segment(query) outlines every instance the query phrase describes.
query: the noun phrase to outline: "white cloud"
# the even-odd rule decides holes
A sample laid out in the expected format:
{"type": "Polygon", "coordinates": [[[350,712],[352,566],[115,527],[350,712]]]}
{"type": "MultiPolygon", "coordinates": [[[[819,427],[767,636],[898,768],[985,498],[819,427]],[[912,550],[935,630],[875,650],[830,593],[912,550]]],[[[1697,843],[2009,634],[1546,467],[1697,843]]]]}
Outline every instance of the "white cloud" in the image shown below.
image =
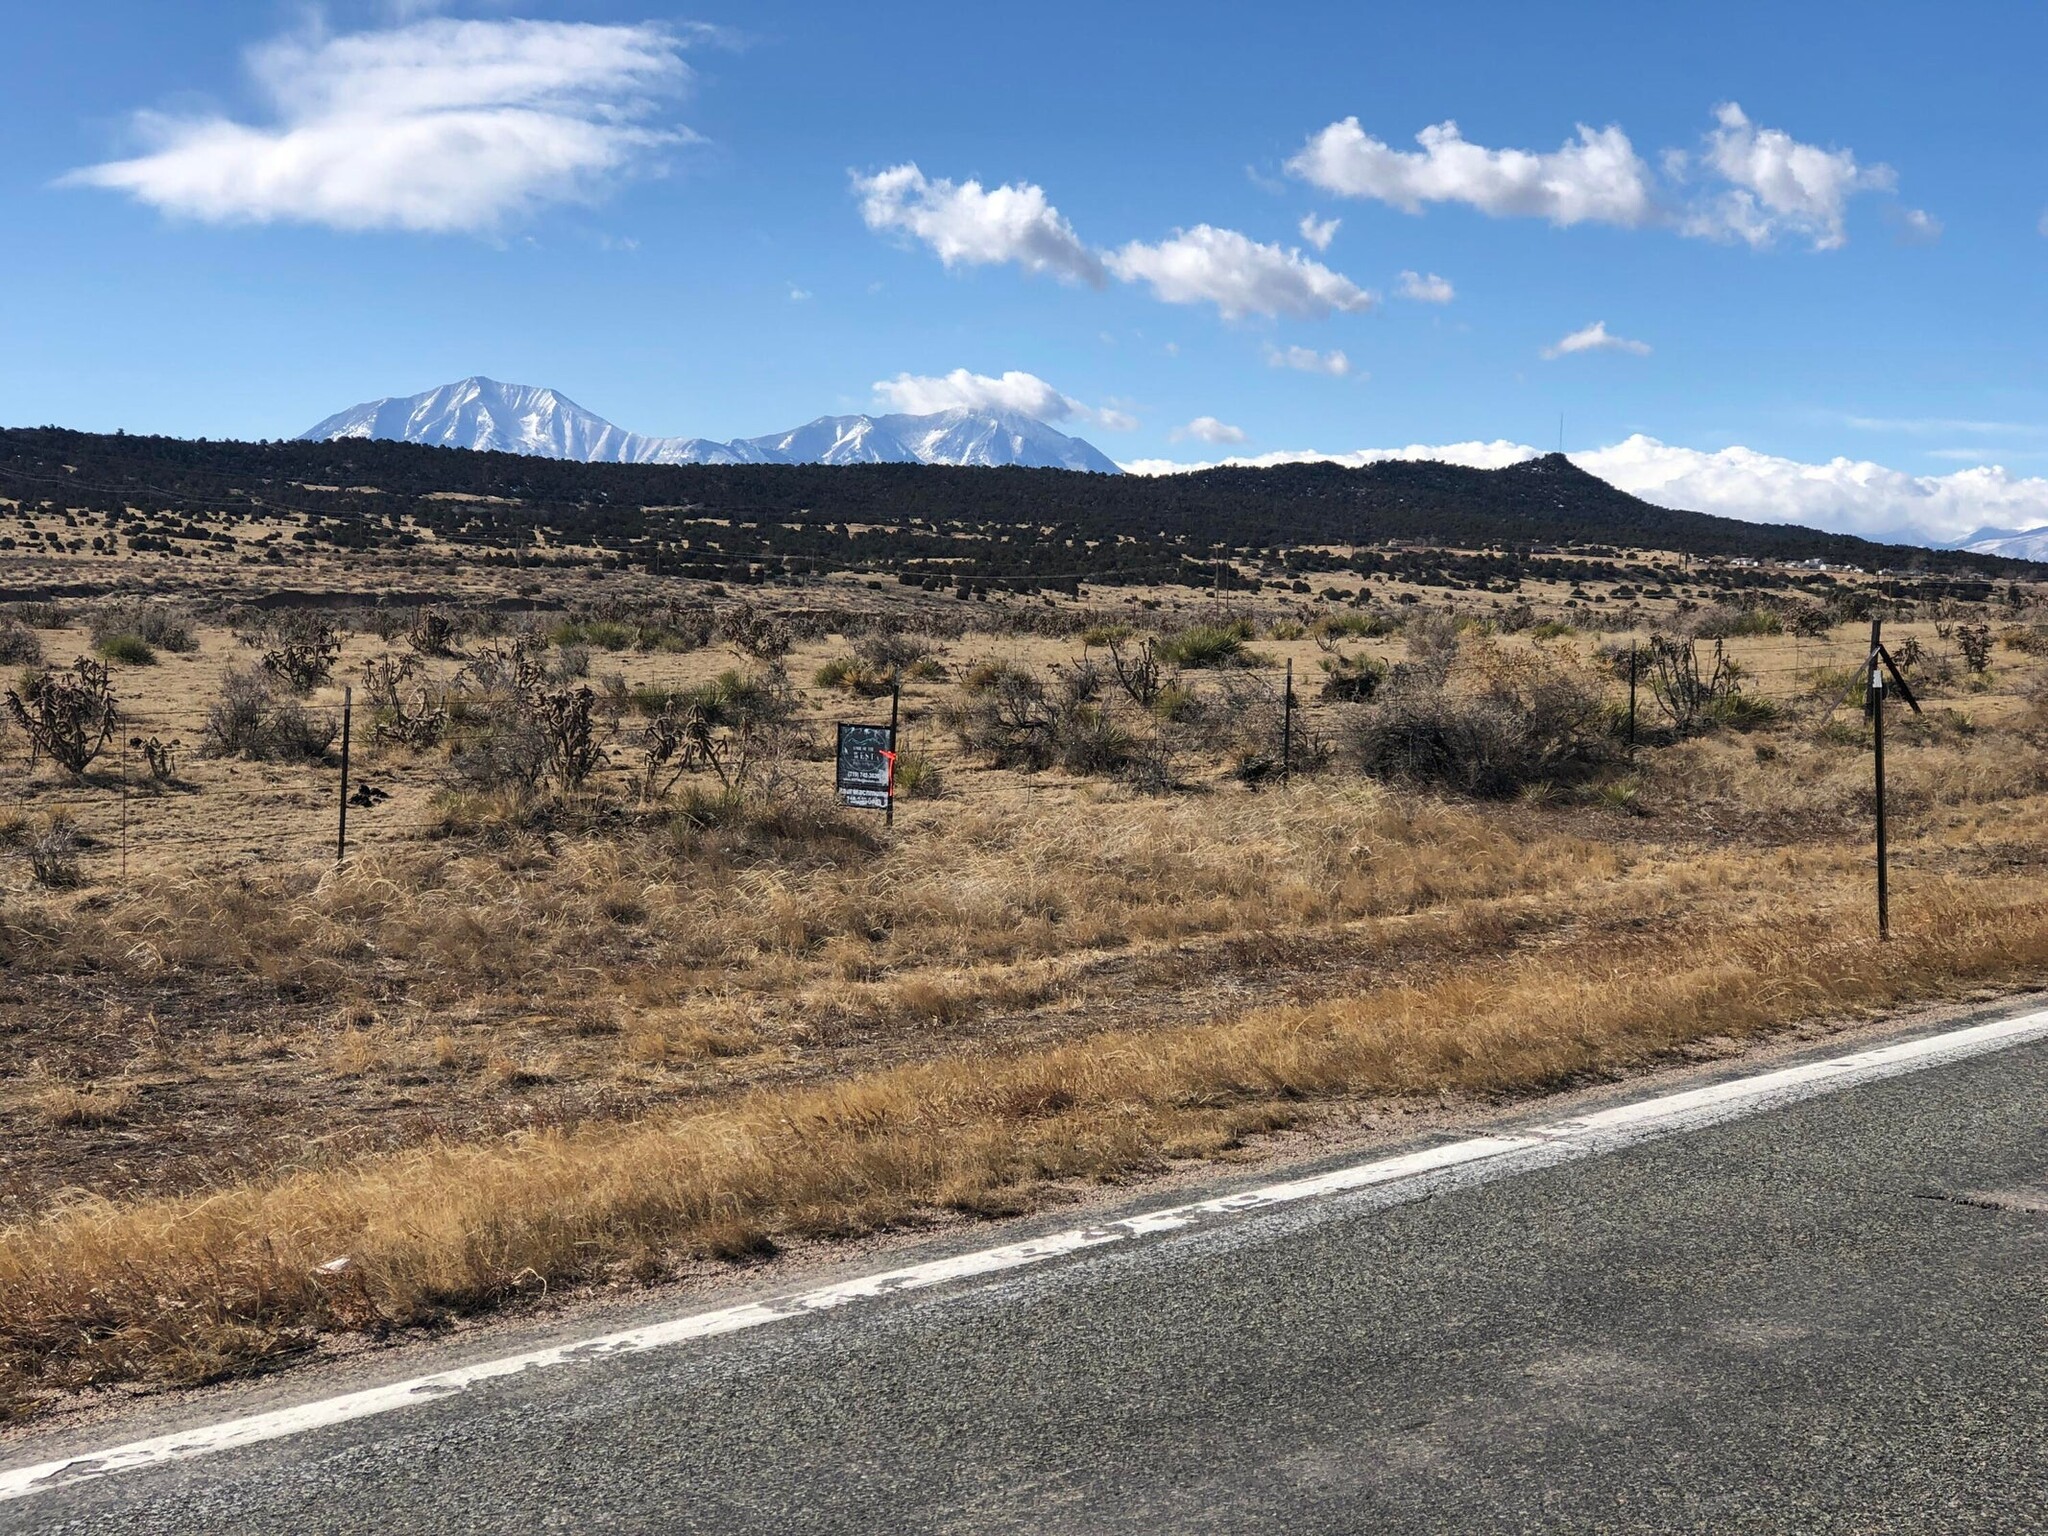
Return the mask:
{"type": "Polygon", "coordinates": [[[1128,412],[1112,407],[1092,407],[1063,393],[1037,375],[1014,369],[999,376],[980,375],[959,367],[942,376],[920,376],[905,372],[872,385],[877,401],[889,410],[921,415],[959,408],[1016,412],[1050,423],[1076,420],[1114,431],[1133,431],[1139,423],[1128,412]]]}
{"type": "Polygon", "coordinates": [[[1617,336],[1607,331],[1604,321],[1597,322],[1569,334],[1542,350],[1542,357],[1552,360],[1578,353],[1592,351],[1616,351],[1636,355],[1649,355],[1653,348],[1643,341],[1617,336]]]}
{"type": "Polygon", "coordinates": [[[1191,438],[1214,445],[1241,444],[1247,441],[1247,435],[1241,428],[1225,423],[1213,416],[1203,415],[1172,431],[1169,436],[1173,442],[1191,438]]]}
{"type": "MultiPolygon", "coordinates": [[[[1375,199],[1414,214],[1433,203],[1459,203],[1497,217],[1541,217],[1561,227],[1591,221],[1629,228],[1667,226],[1691,236],[1768,246],[1785,234],[1809,240],[1816,250],[1845,244],[1847,203],[1858,193],[1895,191],[1897,177],[1887,165],[1861,165],[1852,151],[1804,144],[1782,130],[1759,127],[1733,102],[1715,108],[1716,125],[1697,156],[1673,148],[1659,156],[1668,185],[1662,186],[1618,125],[1597,130],[1579,124],[1576,137],[1552,152],[1489,148],[1466,141],[1453,120],[1426,127],[1417,137],[1420,151],[1399,150],[1365,132],[1354,116],[1317,131],[1287,163],[1289,173],[1335,195],[1375,199]],[[1703,184],[1695,193],[1683,185],[1697,174],[1703,184]]],[[[1938,239],[1941,223],[1925,210],[1898,207],[1891,216],[1906,240],[1938,239]]]]}
{"type": "Polygon", "coordinates": [[[1922,245],[1937,243],[1944,231],[1943,222],[1925,210],[1900,207],[1891,213],[1890,218],[1900,243],[1922,245]]]}
{"type": "MultiPolygon", "coordinates": [[[[1321,318],[1335,311],[1364,312],[1378,304],[1377,296],[1301,252],[1255,241],[1238,231],[1199,223],[1155,244],[1135,240],[1116,250],[1097,252],[1085,244],[1039,186],[1023,182],[987,190],[978,182],[927,178],[915,163],[905,163],[871,176],[853,175],[864,219],[872,230],[909,235],[927,244],[947,266],[1008,263],[1101,287],[1110,275],[1124,282],[1148,284],[1158,300],[1181,304],[1213,303],[1227,320],[1252,315],[1321,318]]],[[[1311,217],[1303,226],[1326,241],[1338,222],[1318,223],[1311,217]]]]}
{"type": "Polygon", "coordinates": [[[1322,219],[1311,211],[1303,216],[1299,224],[1299,230],[1304,240],[1318,251],[1323,252],[1328,250],[1342,222],[1336,218],[1322,219]]]}
{"type": "Polygon", "coordinates": [[[1420,274],[1410,269],[1400,272],[1398,292],[1401,297],[1412,301],[1436,304],[1447,304],[1453,301],[1456,292],[1450,281],[1434,273],[1420,274]]]}
{"type": "Polygon", "coordinates": [[[1269,343],[1264,350],[1269,366],[1327,375],[1333,377],[1345,377],[1352,373],[1352,365],[1343,350],[1332,350],[1326,353],[1296,345],[1282,349],[1269,343]]]}
{"type": "Polygon", "coordinates": [[[135,128],[149,152],[73,172],[64,182],[122,191],[167,213],[217,223],[290,221],[353,230],[471,231],[489,229],[548,202],[589,198],[618,176],[642,167],[661,148],[692,139],[687,131],[646,125],[660,99],[688,83],[681,33],[663,26],[436,19],[385,30],[333,36],[318,32],[272,40],[251,50],[246,63],[275,120],[254,126],[219,115],[136,114],[135,128]]]}
{"type": "Polygon", "coordinates": [[[1296,251],[1253,241],[1239,232],[1201,224],[1154,245],[1134,241],[1104,257],[1109,270],[1124,281],[1148,283],[1157,298],[1170,303],[1214,303],[1226,319],[1252,314],[1320,319],[1335,310],[1358,314],[1374,307],[1378,299],[1348,278],[1296,251]]]}
{"type": "Polygon", "coordinates": [[[2044,210],[2037,223],[2037,232],[2045,238],[2048,238],[2048,210],[2044,210]]]}
{"type": "Polygon", "coordinates": [[[2027,527],[2048,521],[2048,479],[2015,477],[2000,466],[1980,465],[1940,476],[1918,476],[1866,461],[1837,458],[1825,463],[1804,463],[1735,446],[1712,453],[1677,447],[1637,434],[1612,447],[1573,456],[1575,464],[1654,503],[1768,522],[1793,522],[1882,539],[1921,542],[1951,542],[1981,526],[2027,527]]]}
{"type": "Polygon", "coordinates": [[[790,302],[799,303],[808,301],[814,297],[813,292],[791,283],[788,287],[788,295],[790,302]]]}
{"type": "MultiPolygon", "coordinates": [[[[1700,163],[1727,183],[1729,188],[1689,214],[1682,227],[1689,233],[1742,240],[1756,247],[1768,245],[1784,232],[1810,240],[1815,250],[1834,249],[1846,244],[1846,206],[1858,191],[1893,191],[1897,176],[1887,165],[1860,166],[1852,150],[1826,150],[1796,140],[1783,130],[1758,128],[1735,102],[1716,107],[1717,128],[1709,135],[1700,163]]],[[[1915,210],[1912,216],[1931,224],[1930,216],[1915,210]]]]}
{"type": "Polygon", "coordinates": [[[1560,226],[1592,221],[1639,228],[1657,218],[1650,172],[1619,127],[1594,130],[1580,124],[1577,138],[1551,153],[1489,149],[1466,141],[1453,120],[1425,128],[1417,137],[1421,152],[1399,151],[1364,132],[1355,116],[1324,127],[1286,164],[1289,172],[1332,194],[1375,199],[1416,214],[1428,203],[1461,202],[1491,215],[1543,217],[1560,226]]]}
{"type": "MultiPolygon", "coordinates": [[[[1611,446],[1569,456],[1578,467],[1654,504],[1768,523],[1794,523],[1886,541],[1940,545],[1957,541],[1980,527],[2029,528],[2048,523],[2048,478],[2015,476],[2001,466],[1981,464],[1939,476],[1915,475],[1867,461],[1836,458],[1824,463],[1803,462],[1736,446],[1712,452],[1674,446],[1639,433],[1611,446]]],[[[1306,462],[1330,462],[1355,467],[1390,459],[1435,460],[1478,468],[1500,468],[1540,456],[1534,447],[1501,440],[1334,453],[1290,451],[1225,458],[1221,463],[1257,467],[1306,462]]],[[[1121,465],[1132,474],[1167,474],[1215,466],[1145,458],[1121,465]]]]}
{"type": "Polygon", "coordinates": [[[1005,184],[988,191],[975,179],[958,184],[942,178],[928,179],[914,163],[903,163],[872,176],[853,176],[865,221],[872,230],[910,235],[928,245],[946,266],[1015,263],[1030,272],[1048,272],[1063,280],[1101,286],[1104,280],[1101,259],[1080,240],[1070,223],[1051,205],[1043,189],[1030,183],[1005,184]]]}

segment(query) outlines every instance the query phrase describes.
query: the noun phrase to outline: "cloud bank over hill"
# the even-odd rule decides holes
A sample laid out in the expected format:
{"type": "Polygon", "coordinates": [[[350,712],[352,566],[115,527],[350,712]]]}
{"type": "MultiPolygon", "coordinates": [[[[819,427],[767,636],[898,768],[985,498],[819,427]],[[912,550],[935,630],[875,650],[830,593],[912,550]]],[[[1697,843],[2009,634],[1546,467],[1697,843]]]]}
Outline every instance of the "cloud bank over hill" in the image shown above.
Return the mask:
{"type": "MultiPolygon", "coordinates": [[[[1638,433],[1612,446],[1568,455],[1576,466],[1654,504],[1763,522],[1791,523],[1887,541],[1950,545],[1985,527],[2024,529],[2048,523],[2048,478],[2016,476],[2001,466],[1982,465],[1939,476],[1915,475],[1871,462],[1838,457],[1825,463],[1807,463],[1735,446],[1712,452],[1675,446],[1638,433]]],[[[1284,451],[1195,463],[1156,459],[1125,462],[1128,473],[1165,474],[1224,464],[1254,466],[1324,461],[1356,466],[1388,460],[1436,460],[1478,468],[1497,468],[1539,456],[1538,448],[1497,440],[1335,452],[1284,451]]]]}

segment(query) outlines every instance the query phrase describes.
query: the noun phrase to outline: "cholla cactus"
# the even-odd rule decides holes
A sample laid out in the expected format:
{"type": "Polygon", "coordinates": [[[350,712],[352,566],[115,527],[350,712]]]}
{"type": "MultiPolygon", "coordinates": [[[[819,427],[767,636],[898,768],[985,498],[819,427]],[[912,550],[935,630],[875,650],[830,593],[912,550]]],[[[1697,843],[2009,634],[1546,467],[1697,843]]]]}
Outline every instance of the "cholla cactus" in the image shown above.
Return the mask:
{"type": "Polygon", "coordinates": [[[4,696],[9,712],[30,739],[32,765],[37,756],[46,755],[76,777],[81,777],[114,734],[118,723],[117,701],[106,664],[82,656],[68,670],[37,673],[26,678],[19,689],[9,689],[4,696]]]}

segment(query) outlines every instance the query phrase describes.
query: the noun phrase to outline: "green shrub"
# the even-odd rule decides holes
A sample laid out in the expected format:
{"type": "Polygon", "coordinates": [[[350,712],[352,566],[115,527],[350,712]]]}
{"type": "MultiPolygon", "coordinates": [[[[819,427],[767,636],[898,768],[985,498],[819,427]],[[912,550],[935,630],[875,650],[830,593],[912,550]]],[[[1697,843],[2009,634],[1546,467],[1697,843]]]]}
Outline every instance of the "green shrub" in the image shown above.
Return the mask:
{"type": "Polygon", "coordinates": [[[901,798],[930,799],[940,798],[944,792],[944,777],[937,763],[920,748],[900,752],[895,764],[894,785],[896,794],[901,798]]]}
{"type": "Polygon", "coordinates": [[[1768,608],[1757,606],[1744,607],[1727,604],[1717,604],[1697,614],[1687,627],[1694,638],[1702,639],[1722,639],[1738,637],[1773,636],[1784,632],[1784,620],[1778,613],[1768,608]]]}
{"type": "Polygon", "coordinates": [[[830,659],[820,666],[813,675],[814,684],[820,688],[847,691],[866,697],[882,696],[891,693],[892,676],[885,671],[878,672],[857,656],[842,656],[830,659]]]}
{"type": "Polygon", "coordinates": [[[1245,635],[1239,625],[1225,626],[1197,626],[1155,639],[1152,644],[1153,654],[1160,662],[1188,669],[1215,668],[1242,664],[1245,659],[1245,635]]]}
{"type": "Polygon", "coordinates": [[[549,632],[548,638],[552,644],[562,647],[583,645],[614,652],[624,650],[635,645],[639,633],[632,626],[612,620],[590,619],[586,620],[565,620],[555,625],[549,632]]]}
{"type": "Polygon", "coordinates": [[[1377,638],[1392,634],[1399,626],[1386,615],[1369,613],[1328,614],[1318,618],[1312,626],[1312,632],[1320,636],[1334,638],[1338,637],[1377,638]]]}
{"type": "Polygon", "coordinates": [[[1779,723],[1783,716],[1782,708],[1770,699],[1742,692],[1731,692],[1711,701],[1701,712],[1701,719],[1714,725],[1741,731],[1765,728],[1779,723]]]}
{"type": "Polygon", "coordinates": [[[148,642],[138,635],[125,633],[110,635],[99,641],[94,649],[105,660],[131,666],[145,666],[156,665],[158,661],[157,653],[148,642]]]}

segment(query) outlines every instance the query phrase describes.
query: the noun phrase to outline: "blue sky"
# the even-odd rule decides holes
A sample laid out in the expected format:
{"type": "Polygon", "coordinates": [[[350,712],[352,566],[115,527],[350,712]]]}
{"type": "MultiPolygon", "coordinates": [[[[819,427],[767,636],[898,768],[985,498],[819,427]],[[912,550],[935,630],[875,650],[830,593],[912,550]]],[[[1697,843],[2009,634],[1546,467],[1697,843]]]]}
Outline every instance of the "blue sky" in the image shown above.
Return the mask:
{"type": "Polygon", "coordinates": [[[2036,87],[2048,11],[2009,4],[1407,6],[756,4],[670,13],[635,4],[79,4],[14,7],[0,83],[0,421],[242,438],[288,435],[346,404],[478,374],[553,387],[630,430],[723,438],[779,430],[821,413],[990,399],[1029,404],[1128,464],[1437,446],[1482,463],[1563,441],[1598,473],[1674,504],[1930,538],[2048,521],[2047,100],[2036,87]]]}

